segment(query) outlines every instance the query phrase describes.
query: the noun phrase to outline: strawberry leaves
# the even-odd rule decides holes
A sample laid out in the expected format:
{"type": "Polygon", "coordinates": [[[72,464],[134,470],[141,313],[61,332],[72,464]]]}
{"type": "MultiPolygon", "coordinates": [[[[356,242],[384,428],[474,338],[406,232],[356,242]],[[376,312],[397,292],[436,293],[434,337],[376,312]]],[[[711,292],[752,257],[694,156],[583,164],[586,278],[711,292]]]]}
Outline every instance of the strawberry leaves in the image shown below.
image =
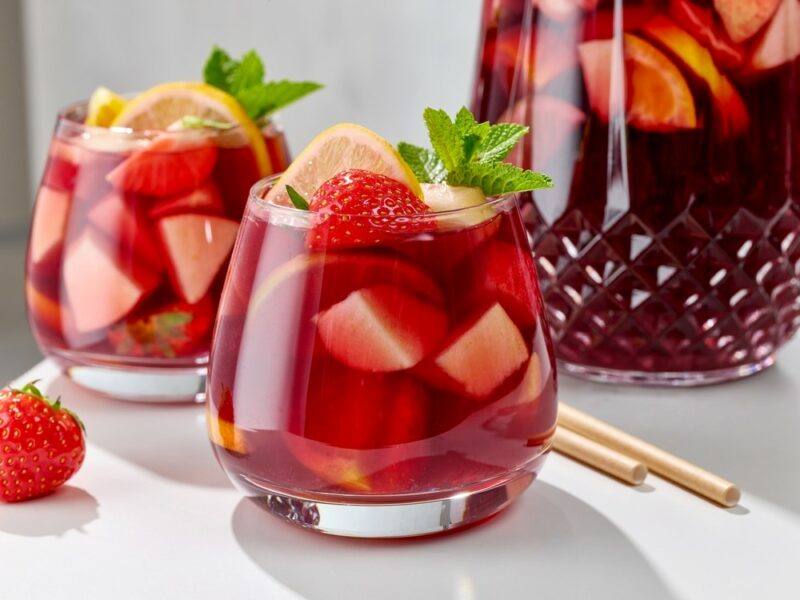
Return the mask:
{"type": "Polygon", "coordinates": [[[203,73],[205,82],[234,96],[253,120],[264,119],[276,111],[323,87],[320,83],[309,81],[299,81],[281,80],[264,82],[265,72],[262,60],[254,50],[247,52],[237,61],[221,48],[214,46],[204,66],[203,73]]]}
{"type": "Polygon", "coordinates": [[[529,128],[518,124],[506,123],[492,125],[488,122],[478,123],[468,108],[462,107],[453,121],[444,110],[428,108],[423,112],[433,151],[404,142],[398,143],[398,151],[421,183],[446,183],[453,186],[480,187],[487,196],[552,187],[552,180],[546,175],[527,170],[502,162],[524,135],[529,132],[529,128]]]}

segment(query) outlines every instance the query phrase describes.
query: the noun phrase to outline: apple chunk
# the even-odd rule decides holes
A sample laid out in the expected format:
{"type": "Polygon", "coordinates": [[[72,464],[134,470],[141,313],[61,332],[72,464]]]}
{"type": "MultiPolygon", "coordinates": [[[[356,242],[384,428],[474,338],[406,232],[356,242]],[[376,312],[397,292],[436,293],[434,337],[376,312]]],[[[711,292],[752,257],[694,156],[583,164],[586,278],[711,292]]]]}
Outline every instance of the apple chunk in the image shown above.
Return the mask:
{"type": "Polygon", "coordinates": [[[750,59],[750,68],[754,70],[767,70],[789,62],[800,56],[800,0],[783,0],[761,38],[756,45],[750,59]]]}
{"type": "Polygon", "coordinates": [[[157,278],[148,273],[138,278],[125,271],[95,234],[89,230],[68,247],[63,270],[63,279],[66,296],[74,318],[74,324],[78,333],[86,333],[106,327],[125,317],[154,286],[157,282],[157,278]]]}
{"type": "Polygon", "coordinates": [[[456,337],[434,360],[435,365],[453,380],[459,384],[467,394],[477,397],[486,397],[529,359],[529,352],[520,331],[499,303],[495,303],[487,310],[465,331],[456,337]]]}
{"type": "Polygon", "coordinates": [[[408,369],[414,366],[436,347],[446,332],[447,318],[442,310],[420,300],[415,296],[395,286],[379,285],[354,291],[340,302],[315,316],[320,337],[328,352],[341,362],[353,368],[375,372],[387,372],[408,369]]]}
{"type": "Polygon", "coordinates": [[[36,201],[36,208],[33,220],[30,243],[30,255],[32,260],[37,263],[46,257],[51,251],[62,243],[64,239],[71,202],[71,193],[60,191],[44,186],[39,191],[36,201]]]}
{"type": "Polygon", "coordinates": [[[234,221],[218,217],[188,214],[162,218],[158,226],[164,246],[167,252],[176,289],[188,303],[193,304],[205,296],[215,277],[227,259],[235,240],[239,225],[234,221]]]}
{"type": "Polygon", "coordinates": [[[747,40],[760,30],[766,23],[777,9],[780,0],[714,0],[714,6],[719,14],[724,25],[732,40],[737,43],[747,40]]]}

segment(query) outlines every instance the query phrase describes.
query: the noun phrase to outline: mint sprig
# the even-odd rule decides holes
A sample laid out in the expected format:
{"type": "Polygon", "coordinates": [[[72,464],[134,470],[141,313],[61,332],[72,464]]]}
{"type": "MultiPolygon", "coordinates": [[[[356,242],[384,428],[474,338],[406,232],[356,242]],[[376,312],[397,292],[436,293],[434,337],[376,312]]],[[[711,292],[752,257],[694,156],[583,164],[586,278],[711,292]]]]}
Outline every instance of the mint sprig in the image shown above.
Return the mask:
{"type": "Polygon", "coordinates": [[[286,185],[285,187],[287,194],[295,208],[302,210],[309,210],[309,203],[296,189],[289,185],[286,185]]]}
{"type": "Polygon", "coordinates": [[[480,187],[487,196],[552,187],[552,181],[549,176],[502,162],[524,135],[530,131],[528,127],[511,123],[491,124],[487,122],[478,123],[467,107],[461,107],[453,121],[445,111],[429,108],[424,111],[424,117],[433,151],[404,142],[398,143],[398,151],[421,183],[445,183],[454,186],[480,187]]]}
{"type": "Polygon", "coordinates": [[[292,81],[288,80],[264,81],[265,73],[263,62],[254,49],[247,52],[237,61],[221,48],[215,45],[204,66],[203,73],[205,82],[230,94],[238,100],[250,118],[256,121],[264,119],[276,111],[323,87],[320,83],[309,81],[292,81]]]}

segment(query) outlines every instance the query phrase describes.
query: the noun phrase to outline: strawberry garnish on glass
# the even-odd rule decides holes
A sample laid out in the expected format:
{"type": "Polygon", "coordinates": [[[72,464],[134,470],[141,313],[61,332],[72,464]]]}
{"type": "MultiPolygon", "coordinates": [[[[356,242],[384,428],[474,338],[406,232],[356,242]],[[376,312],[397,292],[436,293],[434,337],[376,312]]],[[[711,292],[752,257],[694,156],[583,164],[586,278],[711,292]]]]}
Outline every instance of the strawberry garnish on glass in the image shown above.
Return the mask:
{"type": "Polygon", "coordinates": [[[46,397],[32,381],[19,389],[7,387],[0,391],[0,500],[7,502],[18,502],[46,495],[54,491],[72,477],[82,465],[85,455],[85,432],[83,424],[75,414],[62,406],[60,398],[53,401],[46,397]]]}

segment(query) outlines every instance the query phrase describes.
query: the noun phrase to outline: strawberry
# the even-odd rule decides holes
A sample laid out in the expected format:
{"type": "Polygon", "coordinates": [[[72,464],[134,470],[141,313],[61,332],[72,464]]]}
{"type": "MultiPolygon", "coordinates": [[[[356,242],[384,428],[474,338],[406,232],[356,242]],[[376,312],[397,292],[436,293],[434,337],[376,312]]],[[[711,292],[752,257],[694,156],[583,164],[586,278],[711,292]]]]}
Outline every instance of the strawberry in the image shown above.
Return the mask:
{"type": "Polygon", "coordinates": [[[107,336],[118,354],[128,356],[173,358],[188,355],[204,345],[213,323],[214,307],[210,298],[206,296],[198,304],[191,305],[184,302],[177,302],[158,309],[138,318],[132,318],[110,329],[107,336]]]}
{"type": "Polygon", "coordinates": [[[387,176],[359,169],[351,169],[340,173],[321,185],[313,195],[308,209],[318,214],[318,220],[309,234],[308,245],[313,249],[326,249],[380,244],[399,235],[409,234],[430,230],[432,224],[411,220],[399,220],[394,217],[412,216],[431,212],[426,204],[402,183],[387,176]]]}
{"type": "Polygon", "coordinates": [[[116,188],[129,192],[158,196],[166,196],[190,191],[206,180],[213,170],[217,156],[217,148],[207,137],[179,136],[172,134],[165,134],[156,138],[145,148],[134,153],[110,172],[105,178],[116,188]]]}
{"type": "Polygon", "coordinates": [[[45,397],[33,382],[19,389],[7,387],[0,392],[0,501],[15,502],[46,495],[65,483],[80,467],[85,457],[85,441],[83,425],[76,415],[61,406],[60,399],[52,401],[45,397]]]}

